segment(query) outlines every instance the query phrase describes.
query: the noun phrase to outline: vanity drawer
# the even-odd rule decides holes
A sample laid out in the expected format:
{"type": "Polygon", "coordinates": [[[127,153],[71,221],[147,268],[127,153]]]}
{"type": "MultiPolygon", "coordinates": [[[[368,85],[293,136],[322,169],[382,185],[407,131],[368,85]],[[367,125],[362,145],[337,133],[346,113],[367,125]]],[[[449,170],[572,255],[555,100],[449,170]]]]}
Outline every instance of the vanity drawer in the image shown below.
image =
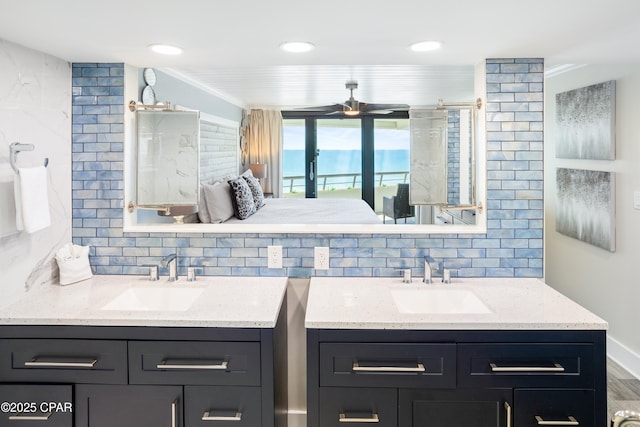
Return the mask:
{"type": "Polygon", "coordinates": [[[583,427],[594,427],[595,409],[594,390],[562,390],[540,389],[531,390],[525,389],[515,389],[514,394],[514,425],[520,427],[538,427],[542,425],[573,425],[583,427]]]}
{"type": "Polygon", "coordinates": [[[397,425],[397,389],[387,388],[343,388],[321,387],[319,394],[319,425],[325,427],[343,427],[350,424],[367,425],[373,423],[378,427],[393,427],[397,425]]]}
{"type": "Polygon", "coordinates": [[[130,341],[129,346],[129,383],[134,384],[174,384],[197,385],[239,385],[260,386],[260,342],[207,342],[175,341],[130,341]]]}
{"type": "Polygon", "coordinates": [[[476,344],[458,344],[458,382],[460,386],[513,387],[544,387],[589,388],[594,386],[594,348],[592,344],[570,343],[510,343],[476,344]]]}
{"type": "Polygon", "coordinates": [[[186,427],[201,426],[234,427],[257,426],[261,425],[261,389],[257,387],[221,386],[185,386],[185,407],[184,414],[186,427]]]}
{"type": "Polygon", "coordinates": [[[127,384],[127,341],[96,340],[32,339],[8,339],[0,341],[0,381],[7,382],[46,382],[127,384]]]}
{"type": "Polygon", "coordinates": [[[4,403],[0,416],[0,427],[18,425],[26,427],[36,426],[59,427],[71,427],[73,423],[72,401],[73,403],[72,385],[21,385],[0,385],[0,402],[4,403]]]}
{"type": "Polygon", "coordinates": [[[456,384],[456,345],[452,343],[433,343],[427,344],[409,343],[320,343],[320,386],[390,387],[454,388],[456,384]]]}

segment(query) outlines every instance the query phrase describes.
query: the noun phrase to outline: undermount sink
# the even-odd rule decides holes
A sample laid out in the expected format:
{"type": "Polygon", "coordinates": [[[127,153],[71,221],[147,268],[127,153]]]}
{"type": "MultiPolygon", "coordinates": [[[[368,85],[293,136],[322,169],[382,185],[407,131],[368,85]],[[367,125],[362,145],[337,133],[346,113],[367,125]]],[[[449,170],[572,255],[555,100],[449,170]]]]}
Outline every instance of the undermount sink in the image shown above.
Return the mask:
{"type": "Polygon", "coordinates": [[[204,288],[186,287],[179,287],[136,287],[128,288],[102,307],[102,310],[145,311],[184,311],[188,310],[204,291],[204,288]]]}
{"type": "Polygon", "coordinates": [[[468,289],[442,288],[425,287],[421,289],[395,289],[391,290],[392,299],[399,312],[404,313],[437,314],[473,314],[492,313],[492,311],[474,292],[468,289]]]}

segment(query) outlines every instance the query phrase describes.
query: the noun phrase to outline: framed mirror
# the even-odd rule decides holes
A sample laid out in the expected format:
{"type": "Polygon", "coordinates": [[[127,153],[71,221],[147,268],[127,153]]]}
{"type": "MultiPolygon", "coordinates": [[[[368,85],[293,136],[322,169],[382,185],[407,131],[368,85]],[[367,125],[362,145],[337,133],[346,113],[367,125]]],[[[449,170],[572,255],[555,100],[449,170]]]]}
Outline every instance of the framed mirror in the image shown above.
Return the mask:
{"type": "MultiPolygon", "coordinates": [[[[393,219],[395,218],[381,216],[384,198],[391,198],[399,193],[397,185],[406,181],[409,184],[410,174],[404,173],[396,176],[394,185],[384,182],[376,188],[373,195],[368,196],[374,205],[368,202],[373,211],[380,215],[378,223],[302,223],[296,222],[263,224],[244,222],[214,224],[190,223],[178,226],[152,213],[140,211],[125,217],[125,230],[130,231],[153,232],[217,233],[340,233],[397,234],[482,233],[486,231],[486,211],[469,209],[459,211],[434,205],[414,205],[413,217],[393,219]]],[[[477,141],[474,147],[468,145],[463,148],[475,154],[475,163],[466,163],[459,166],[459,175],[456,179],[464,184],[457,184],[457,201],[449,204],[465,204],[466,200],[473,201],[471,194],[475,189],[475,199],[478,204],[483,204],[486,190],[486,179],[485,156],[486,144],[484,132],[484,110],[479,110],[476,126],[477,141]]],[[[374,131],[379,142],[382,132],[392,128],[410,135],[409,119],[406,115],[402,121],[396,121],[396,117],[387,117],[374,123],[374,131]]],[[[235,148],[239,147],[239,138],[240,116],[236,122],[224,119],[220,120],[222,127],[227,126],[233,127],[235,148]]],[[[379,178],[375,171],[384,171],[370,159],[361,163],[364,168],[371,168],[373,179],[369,178],[364,179],[376,183],[379,178]]],[[[241,174],[249,165],[244,165],[235,151],[231,156],[237,169],[233,174],[241,174]]],[[[282,184],[283,194],[288,187],[285,180],[290,174],[283,168],[282,184]]],[[[200,156],[198,164],[201,171],[204,167],[204,156],[200,156]]],[[[287,120],[299,120],[298,127],[304,127],[304,120],[286,118],[285,129],[287,120]]],[[[218,118],[212,115],[214,122],[208,121],[207,126],[215,126],[218,118]]],[[[320,148],[320,156],[327,158],[327,149],[320,148]]],[[[212,157],[221,157],[227,148],[222,149],[212,157]]],[[[304,195],[304,185],[296,190],[294,185],[294,191],[304,195]]],[[[460,163],[471,157],[461,153],[460,163]]],[[[342,122],[344,132],[347,120],[336,120],[332,123],[342,122]]],[[[363,131],[359,124],[355,131],[359,136],[363,131]]],[[[200,176],[201,181],[212,179],[208,174],[207,177],[200,176]]],[[[325,188],[336,187],[328,181],[325,188]]],[[[306,162],[302,160],[297,162],[303,166],[306,162]]],[[[410,138],[406,138],[407,148],[410,138]]],[[[304,170],[300,175],[306,175],[304,170]]]]}
{"type": "Polygon", "coordinates": [[[180,216],[186,213],[195,212],[199,201],[199,165],[200,121],[198,112],[190,111],[165,111],[141,110],[136,112],[136,180],[135,207],[163,211],[165,216],[180,216]]]}

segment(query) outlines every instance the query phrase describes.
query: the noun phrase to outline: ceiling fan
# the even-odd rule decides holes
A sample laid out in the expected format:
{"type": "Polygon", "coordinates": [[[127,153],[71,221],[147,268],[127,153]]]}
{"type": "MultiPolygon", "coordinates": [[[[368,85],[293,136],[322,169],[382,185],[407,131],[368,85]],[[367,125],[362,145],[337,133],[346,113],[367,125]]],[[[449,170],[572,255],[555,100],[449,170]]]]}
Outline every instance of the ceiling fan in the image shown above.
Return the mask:
{"type": "Polygon", "coordinates": [[[353,95],[353,91],[358,88],[358,83],[354,81],[345,83],[346,89],[350,91],[350,98],[344,102],[331,105],[301,108],[295,109],[298,111],[323,112],[327,115],[337,115],[356,116],[360,114],[389,114],[395,111],[408,111],[410,105],[404,104],[377,104],[361,102],[355,99],[353,95]]]}

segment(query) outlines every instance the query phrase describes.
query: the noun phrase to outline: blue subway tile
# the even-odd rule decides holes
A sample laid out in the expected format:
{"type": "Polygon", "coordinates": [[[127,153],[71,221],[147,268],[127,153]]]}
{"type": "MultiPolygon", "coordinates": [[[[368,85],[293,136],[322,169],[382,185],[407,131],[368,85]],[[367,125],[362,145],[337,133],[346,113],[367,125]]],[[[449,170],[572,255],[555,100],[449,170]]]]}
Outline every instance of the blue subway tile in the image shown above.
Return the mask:
{"type": "Polygon", "coordinates": [[[203,256],[208,257],[214,257],[219,258],[230,257],[231,253],[231,248],[226,247],[224,248],[204,248],[204,251],[203,256]]]}

